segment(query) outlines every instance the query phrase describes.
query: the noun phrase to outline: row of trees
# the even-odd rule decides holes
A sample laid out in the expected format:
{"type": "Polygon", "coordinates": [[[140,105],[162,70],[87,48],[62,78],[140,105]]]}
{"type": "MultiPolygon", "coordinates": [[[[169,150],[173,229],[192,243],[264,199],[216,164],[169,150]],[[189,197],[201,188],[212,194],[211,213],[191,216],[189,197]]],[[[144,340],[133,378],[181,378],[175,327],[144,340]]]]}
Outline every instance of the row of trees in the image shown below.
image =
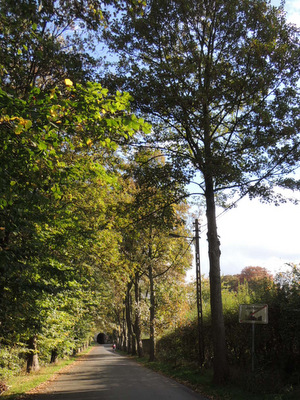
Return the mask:
{"type": "Polygon", "coordinates": [[[191,263],[190,247],[185,240],[175,241],[168,236],[170,232],[180,233],[186,236],[187,232],[185,226],[186,215],[188,208],[184,203],[174,206],[183,193],[183,188],[177,181],[181,171],[173,171],[173,166],[162,161],[159,153],[152,154],[147,151],[142,151],[136,154],[135,162],[129,166],[127,173],[131,185],[130,194],[130,203],[123,202],[127,215],[126,226],[121,226],[122,236],[122,244],[120,250],[125,263],[130,269],[126,283],[124,306],[119,301],[115,310],[121,331],[120,340],[124,348],[142,355],[142,321],[149,320],[149,328],[145,331],[149,332],[151,346],[150,359],[154,360],[155,352],[155,332],[158,315],[158,307],[160,313],[169,314],[170,319],[173,312],[163,311],[164,303],[166,308],[174,301],[175,292],[180,292],[179,282],[183,282],[185,274],[191,263]],[[146,301],[143,312],[141,308],[142,298],[146,301]],[[164,299],[158,299],[159,293],[164,299]],[[173,290],[174,295],[169,297],[173,290]]]}
{"type": "Polygon", "coordinates": [[[74,347],[74,341],[88,337],[86,326],[108,313],[105,306],[116,299],[114,310],[119,316],[125,299],[128,344],[133,336],[140,342],[139,299],[143,297],[148,301],[152,358],[154,353],[155,324],[159,312],[156,292],[160,290],[160,280],[170,282],[172,274],[180,281],[189,259],[184,241],[172,241],[168,233],[186,233],[183,228],[186,210],[181,201],[186,195],[184,188],[194,175],[206,207],[210,268],[210,289],[215,381],[224,382],[228,376],[220,274],[220,248],[216,220],[216,203],[228,206],[234,196],[261,196],[268,201],[281,201],[274,193],[275,186],[297,189],[300,183],[288,174],[297,168],[299,159],[299,67],[299,42],[297,28],[286,23],[283,9],[273,7],[265,0],[224,1],[220,0],[184,1],[149,0],[107,1],[89,0],[29,1],[19,4],[9,0],[1,3],[0,26],[0,80],[1,185],[0,214],[1,266],[1,317],[0,332],[1,344],[10,347],[29,341],[32,355],[36,354],[36,341],[47,343],[54,359],[59,347],[74,347]],[[102,45],[113,54],[113,67],[95,58],[102,45]]]}
{"type": "Polygon", "coordinates": [[[136,112],[150,120],[153,126],[153,131],[148,144],[162,149],[174,163],[178,163],[193,173],[206,208],[210,272],[210,286],[214,355],[214,380],[219,383],[226,381],[229,373],[222,306],[220,267],[220,247],[216,219],[216,203],[227,207],[238,198],[247,195],[251,197],[259,196],[268,201],[281,202],[281,198],[276,193],[275,187],[299,189],[299,180],[288,174],[299,167],[299,30],[294,26],[287,24],[283,7],[275,8],[267,0],[201,0],[148,0],[142,13],[136,14],[134,9],[111,15],[112,21],[109,29],[104,32],[103,39],[114,55],[114,68],[105,75],[108,87],[125,89],[133,93],[136,112]]]}
{"type": "MultiPolygon", "coordinates": [[[[100,3],[87,1],[82,9],[82,2],[73,1],[39,4],[33,1],[20,5],[9,1],[1,4],[0,127],[1,140],[0,161],[1,174],[0,221],[0,349],[2,378],[13,370],[18,371],[26,361],[27,371],[38,370],[39,360],[55,362],[57,358],[81,348],[97,330],[103,330],[109,326],[109,314],[118,312],[121,304],[126,301],[127,321],[131,319],[130,290],[134,284],[138,299],[143,289],[145,298],[150,292],[151,337],[154,344],[157,301],[154,294],[158,277],[163,275],[170,283],[172,275],[181,281],[189,264],[189,252],[184,240],[175,242],[168,237],[169,231],[186,233],[184,226],[188,207],[178,199],[184,198],[183,174],[157,151],[130,148],[135,135],[141,138],[150,131],[150,126],[144,120],[133,115],[130,109],[131,95],[117,91],[114,95],[97,83],[88,81],[97,75],[89,69],[97,62],[82,50],[105,22],[100,3]]],[[[139,321],[137,316],[135,335],[140,338],[139,321]]],[[[136,315],[142,311],[135,307],[136,315]]]]}

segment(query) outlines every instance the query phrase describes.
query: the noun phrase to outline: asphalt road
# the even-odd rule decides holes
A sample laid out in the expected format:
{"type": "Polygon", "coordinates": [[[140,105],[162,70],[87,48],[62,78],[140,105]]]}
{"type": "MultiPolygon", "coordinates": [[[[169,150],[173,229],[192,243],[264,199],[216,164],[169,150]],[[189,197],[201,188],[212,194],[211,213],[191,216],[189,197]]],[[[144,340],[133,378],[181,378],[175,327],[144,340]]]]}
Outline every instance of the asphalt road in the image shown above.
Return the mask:
{"type": "Polygon", "coordinates": [[[106,345],[99,345],[92,350],[85,358],[61,374],[53,381],[44,386],[36,393],[29,396],[33,400],[144,400],[206,400],[205,398],[182,385],[168,378],[162,376],[111,350],[110,346],[106,345]]]}

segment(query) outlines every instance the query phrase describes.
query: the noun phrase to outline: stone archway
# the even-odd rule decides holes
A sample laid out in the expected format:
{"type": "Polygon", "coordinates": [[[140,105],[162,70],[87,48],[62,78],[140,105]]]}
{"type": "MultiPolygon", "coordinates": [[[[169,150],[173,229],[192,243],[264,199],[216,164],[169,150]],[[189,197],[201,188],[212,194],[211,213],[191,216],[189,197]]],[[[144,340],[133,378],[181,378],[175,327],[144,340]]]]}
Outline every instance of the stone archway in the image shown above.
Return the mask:
{"type": "Polygon", "coordinates": [[[98,344],[105,344],[106,342],[106,337],[105,333],[98,333],[97,335],[97,339],[96,339],[98,344]]]}

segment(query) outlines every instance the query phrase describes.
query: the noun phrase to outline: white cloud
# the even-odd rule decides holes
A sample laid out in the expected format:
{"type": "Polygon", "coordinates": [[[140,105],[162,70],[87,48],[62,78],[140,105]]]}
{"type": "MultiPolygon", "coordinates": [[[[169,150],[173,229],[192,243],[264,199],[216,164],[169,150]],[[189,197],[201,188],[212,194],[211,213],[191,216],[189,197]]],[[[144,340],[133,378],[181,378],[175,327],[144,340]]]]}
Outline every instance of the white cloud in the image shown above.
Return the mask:
{"type": "MultiPolygon", "coordinates": [[[[299,26],[300,24],[300,0],[286,0],[285,5],[284,7],[287,12],[287,20],[290,22],[295,24],[299,26]]],[[[271,4],[277,7],[281,4],[281,0],[271,0],[271,4]]]]}
{"type": "MultiPolygon", "coordinates": [[[[222,274],[235,274],[240,273],[243,268],[249,266],[260,266],[268,269],[271,273],[275,274],[280,269],[284,270],[287,268],[286,263],[300,263],[300,248],[299,241],[300,219],[300,205],[294,205],[289,202],[278,207],[268,204],[262,204],[257,200],[243,199],[238,205],[238,207],[229,211],[218,219],[218,232],[220,237],[221,247],[221,270],[222,274]]],[[[205,274],[208,274],[208,267],[207,248],[205,235],[202,235],[202,243],[201,247],[202,255],[202,269],[205,274]]]]}
{"type": "Polygon", "coordinates": [[[298,0],[287,0],[286,3],[285,8],[287,12],[287,19],[291,22],[299,26],[300,26],[300,1],[298,0]]]}

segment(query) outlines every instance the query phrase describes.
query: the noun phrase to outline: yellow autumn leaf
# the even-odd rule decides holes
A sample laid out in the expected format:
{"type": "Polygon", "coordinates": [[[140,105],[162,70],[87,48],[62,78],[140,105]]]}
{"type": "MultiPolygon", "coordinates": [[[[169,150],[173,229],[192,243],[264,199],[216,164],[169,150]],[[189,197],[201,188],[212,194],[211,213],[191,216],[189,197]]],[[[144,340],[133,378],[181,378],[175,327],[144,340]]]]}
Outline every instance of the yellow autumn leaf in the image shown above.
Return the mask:
{"type": "Polygon", "coordinates": [[[52,89],[50,92],[50,99],[54,98],[55,94],[55,89],[52,89]]]}
{"type": "Polygon", "coordinates": [[[23,127],[21,123],[19,123],[15,129],[15,133],[16,135],[20,135],[23,130],[23,127]]]}
{"type": "Polygon", "coordinates": [[[88,138],[86,142],[89,147],[92,143],[92,141],[89,137],[89,140],[88,138]]]}
{"type": "Polygon", "coordinates": [[[69,79],[67,77],[64,81],[65,85],[71,87],[69,86],[73,86],[73,82],[69,79]]]}
{"type": "Polygon", "coordinates": [[[26,120],[25,123],[25,127],[28,131],[32,126],[32,121],[30,120],[26,120]]]}

